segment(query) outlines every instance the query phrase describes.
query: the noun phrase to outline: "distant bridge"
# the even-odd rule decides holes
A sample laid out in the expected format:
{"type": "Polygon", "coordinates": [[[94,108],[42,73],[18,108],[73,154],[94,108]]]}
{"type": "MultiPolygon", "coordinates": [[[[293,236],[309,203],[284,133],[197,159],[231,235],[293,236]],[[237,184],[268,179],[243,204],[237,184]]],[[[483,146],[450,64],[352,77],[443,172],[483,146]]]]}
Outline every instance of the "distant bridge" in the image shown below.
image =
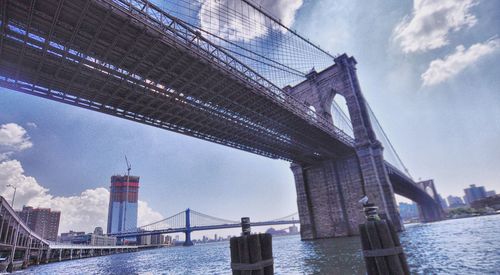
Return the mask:
{"type": "MultiPolygon", "coordinates": [[[[219,229],[240,228],[242,222],[223,219],[211,216],[189,209],[187,209],[172,216],[138,228],[122,232],[109,234],[111,236],[115,236],[120,239],[149,235],[153,235],[177,233],[185,233],[185,240],[184,245],[189,246],[193,245],[191,238],[191,233],[195,231],[214,230],[219,229]]],[[[283,217],[267,221],[255,222],[251,222],[251,227],[263,226],[295,224],[300,222],[298,219],[298,213],[294,213],[283,217]]]]}

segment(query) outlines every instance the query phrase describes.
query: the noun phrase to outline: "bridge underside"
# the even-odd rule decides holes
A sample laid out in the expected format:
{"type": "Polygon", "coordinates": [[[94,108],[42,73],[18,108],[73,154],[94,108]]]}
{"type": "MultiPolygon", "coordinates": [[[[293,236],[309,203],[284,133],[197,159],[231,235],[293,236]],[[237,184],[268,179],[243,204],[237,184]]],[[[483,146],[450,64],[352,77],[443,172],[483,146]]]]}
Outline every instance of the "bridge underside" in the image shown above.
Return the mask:
{"type": "Polygon", "coordinates": [[[163,15],[162,20],[172,23],[166,26],[161,24],[155,25],[153,19],[140,10],[132,12],[117,4],[127,2],[115,1],[83,0],[61,1],[52,0],[36,1],[21,0],[17,1],[2,1],[0,60],[0,85],[7,88],[154,126],[229,146],[268,157],[292,161],[307,161],[340,155],[352,151],[351,140],[329,125],[322,124],[302,110],[302,105],[270,84],[226,54],[213,47],[197,33],[192,33],[181,24],[163,15]]]}
{"type": "MultiPolygon", "coordinates": [[[[86,0],[56,1],[2,0],[1,4],[0,69],[0,86],[29,94],[123,118],[273,158],[295,162],[292,168],[295,175],[298,202],[303,238],[320,238],[357,234],[357,225],[362,219],[357,201],[366,193],[381,208],[381,212],[399,225],[399,217],[394,199],[394,191],[385,168],[381,147],[373,134],[355,72],[355,60],[344,55],[337,58],[335,65],[300,85],[284,92],[223,51],[213,45],[201,35],[153,6],[137,7],[124,0],[86,0]],[[305,102],[313,103],[328,97],[333,88],[346,97],[357,143],[334,126],[331,118],[324,117],[325,110],[312,114],[305,102]],[[313,100],[293,96],[293,91],[299,91],[307,97],[314,91],[321,90],[325,93],[313,100]]],[[[394,187],[396,193],[407,190],[394,187]]]]}
{"type": "Polygon", "coordinates": [[[394,171],[392,167],[388,167],[389,177],[394,189],[394,192],[399,195],[409,199],[416,203],[417,203],[421,222],[432,222],[442,220],[444,217],[444,213],[441,205],[438,198],[434,198],[429,195],[424,189],[418,186],[418,182],[417,184],[400,173],[394,171]]]}

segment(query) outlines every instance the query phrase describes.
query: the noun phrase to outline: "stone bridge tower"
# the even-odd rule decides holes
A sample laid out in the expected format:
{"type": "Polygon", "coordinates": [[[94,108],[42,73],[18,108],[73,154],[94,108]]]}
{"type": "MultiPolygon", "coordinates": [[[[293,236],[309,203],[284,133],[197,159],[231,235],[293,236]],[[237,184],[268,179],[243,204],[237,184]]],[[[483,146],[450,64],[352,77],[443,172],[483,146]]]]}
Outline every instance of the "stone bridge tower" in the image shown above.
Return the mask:
{"type": "Polygon", "coordinates": [[[307,75],[307,80],[293,87],[284,88],[288,93],[314,108],[316,115],[325,117],[335,125],[331,113],[331,106],[335,96],[343,96],[346,101],[353,128],[355,140],[355,152],[351,155],[343,156],[314,163],[292,163],[291,168],[294,174],[297,193],[298,208],[301,224],[301,239],[313,239],[355,235],[359,234],[357,225],[363,222],[362,206],[357,202],[366,194],[370,200],[379,207],[379,213],[388,217],[395,225],[397,229],[402,229],[402,225],[394,196],[394,192],[387,173],[383,156],[383,147],[376,137],[370,121],[367,106],[359,85],[356,73],[356,60],[344,54],[335,59],[335,64],[319,73],[313,71],[307,75]]]}
{"type": "Polygon", "coordinates": [[[427,200],[417,204],[419,212],[419,217],[421,222],[432,222],[442,220],[444,217],[444,212],[441,204],[439,195],[438,194],[433,180],[427,180],[423,181],[417,182],[417,185],[427,193],[433,200],[427,200]]]}

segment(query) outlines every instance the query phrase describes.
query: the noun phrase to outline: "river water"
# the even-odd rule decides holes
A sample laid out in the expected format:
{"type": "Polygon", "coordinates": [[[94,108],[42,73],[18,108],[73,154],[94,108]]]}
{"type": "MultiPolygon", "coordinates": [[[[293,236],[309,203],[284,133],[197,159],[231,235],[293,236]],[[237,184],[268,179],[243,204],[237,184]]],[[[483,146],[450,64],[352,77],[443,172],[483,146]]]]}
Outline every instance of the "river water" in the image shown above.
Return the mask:
{"type": "MultiPolygon", "coordinates": [[[[407,225],[406,230],[400,236],[413,274],[500,274],[500,215],[496,215],[445,221],[427,224],[407,225]]],[[[230,273],[229,242],[219,242],[187,247],[174,247],[85,259],[35,266],[16,273],[21,274],[226,274],[230,273]]],[[[275,270],[277,274],[365,274],[364,263],[361,255],[359,238],[354,237],[301,242],[299,236],[293,236],[277,237],[273,239],[273,253],[275,260],[275,270]]]]}

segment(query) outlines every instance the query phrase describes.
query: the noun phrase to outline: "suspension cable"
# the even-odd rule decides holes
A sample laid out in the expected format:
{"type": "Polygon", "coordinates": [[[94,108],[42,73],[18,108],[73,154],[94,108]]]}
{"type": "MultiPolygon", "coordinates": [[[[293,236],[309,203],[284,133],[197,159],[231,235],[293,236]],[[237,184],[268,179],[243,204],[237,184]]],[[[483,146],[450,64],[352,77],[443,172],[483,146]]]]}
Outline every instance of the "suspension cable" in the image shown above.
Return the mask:
{"type": "Polygon", "coordinates": [[[368,103],[369,102],[365,101],[368,108],[375,121],[375,122],[383,135],[386,141],[387,141],[391,151],[393,152],[397,159],[400,164],[408,176],[412,179],[413,179],[408,169],[404,164],[401,158],[395,149],[392,143],[388,137],[386,133],[380,123],[378,119],[375,115],[372,109],[368,103]]]}
{"type": "Polygon", "coordinates": [[[276,23],[308,44],[312,46],[318,50],[322,52],[328,56],[333,59],[334,57],[333,55],[319,47],[319,46],[311,42],[307,39],[302,36],[295,31],[293,30],[281,23],[281,21],[275,18],[269,12],[265,11],[262,7],[258,7],[250,1],[248,0],[241,0],[250,6],[257,10],[272,20],[276,23]]]}
{"type": "Polygon", "coordinates": [[[171,219],[175,218],[186,212],[187,211],[182,211],[178,213],[171,216],[155,222],[145,225],[138,227],[141,228],[148,227],[168,220],[171,219]]]}

